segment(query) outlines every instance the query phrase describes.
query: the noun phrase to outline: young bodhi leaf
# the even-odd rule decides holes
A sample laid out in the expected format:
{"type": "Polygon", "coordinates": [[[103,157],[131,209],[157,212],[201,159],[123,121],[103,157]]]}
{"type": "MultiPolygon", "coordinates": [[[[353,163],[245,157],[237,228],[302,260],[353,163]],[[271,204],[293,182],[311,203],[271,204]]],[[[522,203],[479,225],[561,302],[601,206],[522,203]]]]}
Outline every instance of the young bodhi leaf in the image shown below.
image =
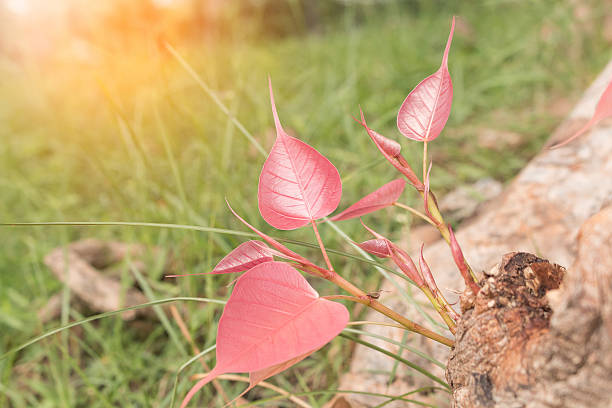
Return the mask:
{"type": "Polygon", "coordinates": [[[596,107],[595,112],[591,119],[577,132],[573,135],[564,141],[552,147],[553,148],[564,146],[584,133],[601,120],[607,117],[612,116],[612,80],[605,89],[596,107]]]}
{"type": "Polygon", "coordinates": [[[362,243],[357,244],[360,248],[367,252],[380,258],[388,258],[392,256],[392,251],[390,243],[387,239],[381,239],[379,238],[366,241],[362,243]]]}
{"type": "Polygon", "coordinates": [[[179,277],[208,274],[219,274],[241,272],[249,269],[261,263],[273,261],[272,255],[283,255],[268,247],[266,244],[260,241],[252,240],[241,244],[224,257],[215,267],[211,272],[181,275],[167,275],[167,277],[179,277]]]}
{"type": "Polygon", "coordinates": [[[334,221],[344,220],[358,217],[392,205],[397,201],[404,190],[405,186],[405,179],[396,179],[384,185],[375,191],[367,195],[339,214],[331,218],[334,221]]]}
{"type": "Polygon", "coordinates": [[[375,131],[370,129],[368,133],[374,141],[379,148],[385,153],[391,157],[398,157],[401,152],[401,145],[395,141],[388,138],[382,135],[375,131]]]}
{"type": "Polygon", "coordinates": [[[302,357],[320,348],[341,332],[348,322],[349,316],[348,310],[341,304],[320,298],[318,294],[300,273],[289,265],[282,262],[267,262],[256,266],[238,278],[236,285],[226,305],[218,326],[216,355],[217,361],[215,368],[204,378],[194,385],[183,400],[181,408],[186,406],[198,390],[219,375],[230,372],[247,372],[252,374],[255,382],[259,381],[288,367],[290,363],[295,363],[302,357]]]}
{"type": "Polygon", "coordinates": [[[397,125],[400,132],[409,139],[428,142],[437,138],[447,122],[451,108],[453,92],[451,79],[448,69],[448,55],[453,36],[455,21],[453,16],[452,24],[440,68],[433,74],[421,81],[406,98],[400,108],[397,119],[397,125]]]}
{"type": "Polygon", "coordinates": [[[240,221],[253,231],[279,252],[273,251],[272,255],[280,257],[296,262],[301,265],[303,270],[316,276],[324,276],[329,272],[324,269],[314,264],[310,261],[286,247],[277,241],[275,239],[260,231],[250,224],[236,213],[230,205],[228,201],[226,200],[228,206],[233,215],[237,217],[240,221]]]}
{"type": "MultiPolygon", "coordinates": [[[[378,251],[380,255],[373,252],[372,253],[380,257],[390,257],[403,273],[411,279],[417,286],[422,287],[424,283],[423,277],[410,257],[407,253],[385,237],[370,228],[361,221],[362,226],[377,238],[375,240],[367,241],[362,244],[370,243],[367,247],[372,250],[378,251]],[[385,247],[381,241],[385,241],[386,245],[385,247]]],[[[367,251],[369,249],[361,248],[367,251]]]]}
{"type": "Polygon", "coordinates": [[[252,240],[241,244],[222,259],[211,272],[213,274],[217,274],[237,272],[248,270],[261,263],[268,262],[273,260],[271,249],[264,243],[260,241],[252,240]]]}
{"type": "Polygon", "coordinates": [[[225,406],[229,406],[247,393],[261,382],[287,369],[296,364],[315,352],[317,350],[313,350],[302,355],[294,358],[285,362],[264,369],[249,373],[249,386],[244,391],[225,406]]]}
{"type": "Polygon", "coordinates": [[[306,225],[317,219],[327,216],[337,208],[341,197],[341,181],[338,171],[330,161],[309,145],[287,134],[283,129],[278,117],[270,81],[270,96],[277,137],[269,155],[264,164],[259,178],[258,197],[259,210],[264,220],[277,229],[286,230],[292,230],[306,225]]]}
{"type": "Polygon", "coordinates": [[[394,142],[389,139],[385,138],[373,130],[369,128],[366,122],[364,114],[360,107],[360,120],[354,119],[365,128],[368,134],[379,150],[387,160],[391,164],[413,184],[417,190],[422,191],[423,189],[423,185],[412,169],[407,163],[401,164],[397,158],[401,157],[398,150],[397,156],[391,155],[395,150],[389,147],[388,142],[394,142]]]}

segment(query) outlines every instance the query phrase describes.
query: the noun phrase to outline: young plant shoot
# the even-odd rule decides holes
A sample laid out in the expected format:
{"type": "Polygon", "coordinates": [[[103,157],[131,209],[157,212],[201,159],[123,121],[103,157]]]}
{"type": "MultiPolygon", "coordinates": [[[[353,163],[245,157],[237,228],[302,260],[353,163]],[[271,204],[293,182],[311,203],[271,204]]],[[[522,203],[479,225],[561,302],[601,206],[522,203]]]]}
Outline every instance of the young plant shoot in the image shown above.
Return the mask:
{"type": "MultiPolygon", "coordinates": [[[[214,369],[195,384],[182,401],[181,407],[185,407],[200,389],[222,373],[249,373],[250,383],[245,393],[265,379],[286,369],[310,355],[339,334],[349,322],[349,313],[345,306],[329,299],[351,300],[364,304],[390,318],[407,330],[414,331],[450,347],[452,340],[421,326],[378,302],[377,298],[347,280],[332,265],[318,229],[326,217],[336,210],[341,199],[342,189],[339,172],[329,160],[311,146],[285,132],[278,116],[270,80],[270,98],[276,133],[276,140],[264,164],[259,178],[258,207],[263,219],[274,228],[287,231],[310,226],[320,248],[325,267],[296,253],[249,224],[230,208],[234,215],[265,241],[246,241],[219,262],[210,274],[246,272],[238,278],[219,322],[216,344],[217,363],[214,369]],[[321,298],[297,269],[332,282],[350,295],[339,294],[321,298]]],[[[430,165],[427,169],[427,145],[441,134],[450,114],[453,90],[448,65],[448,58],[455,22],[454,17],[439,69],[416,86],[402,104],[397,117],[398,130],[407,138],[423,143],[423,176],[419,178],[402,155],[400,144],[368,128],[362,111],[360,122],[382,154],[409,182],[424,199],[425,214],[398,202],[407,184],[403,178],[392,180],[333,217],[332,222],[361,217],[378,210],[393,206],[406,209],[436,227],[448,243],[461,274],[472,291],[477,292],[479,287],[449,225],[445,223],[429,185],[430,165]]],[[[390,258],[409,280],[422,290],[453,334],[459,315],[444,298],[422,253],[417,266],[405,250],[361,222],[375,238],[356,245],[379,258],[390,258]]]]}

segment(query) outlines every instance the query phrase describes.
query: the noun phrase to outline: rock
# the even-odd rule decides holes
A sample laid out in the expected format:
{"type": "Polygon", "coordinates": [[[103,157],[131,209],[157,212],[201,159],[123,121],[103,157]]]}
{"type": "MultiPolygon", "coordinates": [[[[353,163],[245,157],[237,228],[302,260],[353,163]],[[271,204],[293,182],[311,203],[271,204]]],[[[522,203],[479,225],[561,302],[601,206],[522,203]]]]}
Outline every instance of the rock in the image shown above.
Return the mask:
{"type": "MultiPolygon", "coordinates": [[[[100,313],[148,302],[146,296],[137,288],[122,289],[119,272],[113,266],[128,257],[133,258],[132,265],[140,271],[144,271],[145,265],[140,259],[147,252],[147,248],[142,245],[100,241],[96,239],[85,239],[71,244],[66,247],[58,247],[45,256],[44,262],[58,279],[70,287],[71,292],[76,296],[76,307],[83,307],[95,313],[100,313]]],[[[38,313],[40,320],[45,322],[58,317],[61,309],[61,299],[59,295],[55,295],[49,301],[38,313]]],[[[131,320],[138,314],[151,314],[150,309],[128,311],[122,314],[122,319],[131,320]]],[[[158,248],[152,251],[159,252],[158,248]]]]}
{"type": "Polygon", "coordinates": [[[477,135],[478,145],[481,147],[494,150],[500,150],[508,148],[515,148],[519,146],[523,143],[523,137],[521,134],[507,130],[484,128],[478,131],[477,135]]]}
{"type": "Polygon", "coordinates": [[[491,178],[485,178],[478,181],[471,185],[460,186],[440,198],[439,203],[439,207],[443,214],[448,218],[457,221],[472,217],[477,211],[481,203],[491,200],[499,195],[502,191],[502,184],[491,178]]]}

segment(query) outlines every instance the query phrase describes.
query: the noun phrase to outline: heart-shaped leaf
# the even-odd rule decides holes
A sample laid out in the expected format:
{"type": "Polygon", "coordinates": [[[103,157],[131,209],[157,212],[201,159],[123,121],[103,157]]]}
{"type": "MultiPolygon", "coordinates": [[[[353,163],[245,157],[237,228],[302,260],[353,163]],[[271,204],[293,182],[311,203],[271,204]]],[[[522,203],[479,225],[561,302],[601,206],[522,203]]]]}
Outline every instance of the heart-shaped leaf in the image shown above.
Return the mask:
{"type": "Polygon", "coordinates": [[[451,250],[454,261],[460,272],[467,286],[470,287],[474,294],[476,294],[479,292],[480,288],[471,276],[468,267],[466,260],[459,244],[454,234],[452,227],[449,224],[448,228],[449,232],[449,237],[451,250]]]}
{"type": "Polygon", "coordinates": [[[573,135],[564,141],[552,147],[555,148],[560,147],[567,144],[578,137],[584,133],[601,120],[607,117],[612,116],[612,80],[606,88],[603,93],[599,100],[595,110],[594,114],[590,120],[578,131],[573,135]]]}
{"type": "Polygon", "coordinates": [[[370,129],[369,134],[378,146],[387,154],[391,157],[397,157],[401,152],[401,145],[397,142],[382,135],[375,131],[370,129]]]}
{"type": "Polygon", "coordinates": [[[239,220],[263,239],[279,252],[272,252],[272,255],[280,257],[297,262],[303,267],[302,269],[307,272],[319,276],[325,276],[329,271],[326,270],[314,264],[310,261],[293,251],[292,251],[277,241],[275,239],[260,231],[250,224],[236,213],[226,199],[226,202],[230,210],[239,220]]]}
{"type": "Polygon", "coordinates": [[[374,239],[370,240],[357,244],[363,250],[380,258],[387,258],[392,256],[392,252],[391,248],[390,243],[387,239],[374,239]]]}
{"type": "Polygon", "coordinates": [[[211,272],[213,274],[219,274],[245,271],[250,269],[258,264],[266,262],[273,261],[271,250],[266,244],[260,241],[252,240],[241,244],[222,259],[211,272]]]}
{"type": "Polygon", "coordinates": [[[165,277],[180,277],[210,274],[220,274],[237,272],[241,272],[249,269],[261,263],[272,261],[273,259],[272,255],[283,255],[270,248],[264,243],[260,241],[252,240],[241,244],[224,257],[215,267],[211,272],[177,275],[168,275],[165,277]]]}
{"type": "Polygon", "coordinates": [[[282,262],[267,262],[256,266],[238,278],[236,285],[226,305],[218,326],[216,355],[217,361],[215,368],[189,391],[182,403],[181,408],[185,407],[199,389],[219,375],[230,372],[245,372],[254,373],[257,379],[277,370],[281,365],[320,348],[336,336],[347,325],[349,318],[348,310],[341,304],[320,298],[318,294],[300,273],[289,265],[282,262]],[[270,369],[262,374],[258,371],[270,369]]]}
{"type": "Polygon", "coordinates": [[[436,72],[419,83],[405,99],[399,111],[397,119],[397,126],[401,133],[408,138],[419,141],[430,141],[435,139],[443,129],[448,119],[451,108],[453,92],[451,79],[448,69],[448,54],[452,40],[455,22],[454,16],[441,65],[436,72]]]}
{"type": "Polygon", "coordinates": [[[431,272],[430,268],[425,259],[423,253],[424,247],[424,243],[422,243],[420,250],[419,267],[422,275],[428,287],[434,294],[440,291],[439,290],[431,272]]]}
{"type": "Polygon", "coordinates": [[[347,209],[332,218],[333,221],[339,221],[358,217],[392,205],[398,200],[405,187],[405,179],[396,179],[384,185],[361,199],[347,209]]]}
{"type": "Polygon", "coordinates": [[[341,181],[338,171],[331,162],[316,150],[307,144],[289,135],[283,130],[278,117],[270,81],[270,97],[277,135],[276,140],[269,155],[264,164],[259,178],[258,197],[259,210],[264,220],[274,227],[283,230],[292,230],[306,225],[320,218],[327,216],[337,208],[341,197],[341,181]]]}
{"type": "MultiPolygon", "coordinates": [[[[382,140],[379,138],[384,137],[373,130],[369,128],[366,122],[364,114],[360,107],[360,120],[354,119],[365,128],[368,134],[379,150],[387,160],[390,163],[412,183],[419,191],[423,191],[423,185],[410,166],[406,163],[401,163],[392,154],[395,149],[389,147],[386,141],[391,142],[391,139],[382,140]]],[[[400,157],[399,152],[397,157],[400,157]]]]}
{"type": "MultiPolygon", "coordinates": [[[[398,246],[366,225],[361,221],[362,225],[378,239],[371,241],[386,241],[389,249],[389,255],[393,261],[407,277],[414,281],[417,286],[421,287],[424,283],[423,277],[411,258],[407,253],[398,246]]],[[[384,253],[385,249],[381,249],[381,253],[384,253]]]]}
{"type": "Polygon", "coordinates": [[[224,406],[230,406],[236,401],[243,396],[249,391],[266,379],[271,377],[287,369],[296,364],[315,352],[317,350],[313,350],[313,351],[305,353],[304,355],[299,356],[287,361],[264,369],[249,373],[249,387],[227,404],[224,406]]]}

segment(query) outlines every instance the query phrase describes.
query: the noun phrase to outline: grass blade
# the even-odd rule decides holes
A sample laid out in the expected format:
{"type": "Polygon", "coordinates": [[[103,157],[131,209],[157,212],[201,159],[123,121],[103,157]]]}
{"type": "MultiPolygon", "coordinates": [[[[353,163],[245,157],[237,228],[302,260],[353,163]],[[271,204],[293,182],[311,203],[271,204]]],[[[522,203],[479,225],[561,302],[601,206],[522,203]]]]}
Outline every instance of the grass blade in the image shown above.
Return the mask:
{"type": "Polygon", "coordinates": [[[213,101],[224,114],[225,114],[247,139],[263,156],[267,156],[267,152],[248,130],[246,128],[232,113],[216,94],[203,80],[179,53],[168,43],[164,41],[164,46],[168,51],[190,75],[196,82],[213,101]]]}
{"type": "Polygon", "coordinates": [[[24,349],[29,346],[53,335],[64,331],[71,328],[76,327],[85,323],[116,315],[128,311],[179,301],[194,301],[198,302],[219,304],[223,305],[227,302],[221,300],[205,298],[187,297],[175,297],[173,298],[167,298],[127,307],[108,312],[97,314],[76,322],[73,322],[46,332],[22,344],[11,349],[0,356],[0,361],[12,354],[24,349]]]}
{"type": "MultiPolygon", "coordinates": [[[[349,328],[345,328],[344,331],[349,333],[353,333],[365,336],[376,338],[398,346],[411,352],[427,360],[443,369],[446,369],[446,365],[438,360],[417,349],[384,336],[362,330],[349,328]]],[[[407,330],[405,333],[406,334],[410,333],[407,330]]]]}
{"type": "Polygon", "coordinates": [[[171,401],[170,408],[174,408],[175,403],[179,377],[180,373],[190,365],[196,361],[200,358],[216,349],[216,345],[213,345],[208,348],[197,354],[188,360],[180,366],[176,373],[173,388],[171,401]]]}
{"type": "Polygon", "coordinates": [[[365,346],[388,356],[394,359],[399,361],[417,371],[441,385],[449,390],[450,390],[450,386],[443,380],[437,376],[431,373],[425,369],[407,360],[389,351],[379,347],[373,344],[353,336],[343,333],[338,335],[354,342],[361,344],[365,346]]]}

